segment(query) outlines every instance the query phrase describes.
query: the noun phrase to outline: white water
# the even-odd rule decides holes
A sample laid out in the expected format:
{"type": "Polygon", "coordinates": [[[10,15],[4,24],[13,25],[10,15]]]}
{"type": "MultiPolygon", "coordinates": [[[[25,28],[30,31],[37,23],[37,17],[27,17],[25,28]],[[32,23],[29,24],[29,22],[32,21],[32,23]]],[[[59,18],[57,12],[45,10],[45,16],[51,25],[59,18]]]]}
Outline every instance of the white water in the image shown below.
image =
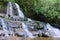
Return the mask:
{"type": "Polygon", "coordinates": [[[6,30],[6,26],[3,19],[1,19],[2,25],[3,25],[3,29],[5,32],[5,36],[8,36],[8,31],[6,30]]]}
{"type": "MultiPolygon", "coordinates": [[[[60,37],[60,30],[51,26],[51,25],[47,23],[45,26],[45,30],[48,32],[46,34],[49,36],[56,37],[60,37]],[[47,31],[47,29],[48,29],[48,30],[47,31]]],[[[26,23],[22,23],[22,28],[24,29],[21,29],[25,31],[27,36],[31,38],[33,38],[34,37],[32,33],[30,32],[29,31],[27,27],[28,26],[24,24],[26,23]]],[[[11,2],[9,2],[7,6],[7,17],[9,13],[12,17],[13,15],[13,11],[12,13],[13,9],[12,7],[13,7],[11,2]]],[[[19,17],[23,17],[24,19],[24,14],[23,13],[20,9],[19,5],[16,3],[15,4],[15,5],[17,9],[16,10],[18,11],[18,15],[19,17]]],[[[8,36],[7,30],[5,28],[6,26],[3,20],[2,21],[4,31],[6,31],[6,35],[8,36]]],[[[32,21],[32,20],[28,18],[28,21],[32,21]]]]}
{"type": "Polygon", "coordinates": [[[13,16],[13,12],[12,3],[10,1],[7,6],[7,15],[6,15],[8,18],[8,15],[13,16]]]}
{"type": "Polygon", "coordinates": [[[33,38],[34,38],[33,34],[30,32],[29,31],[27,27],[28,26],[23,23],[22,24],[22,27],[25,32],[26,32],[28,37],[33,38]]]}
{"type": "Polygon", "coordinates": [[[52,27],[50,24],[46,24],[46,29],[48,29],[46,34],[47,34],[52,37],[60,37],[60,30],[57,28],[52,27]]]}
{"type": "Polygon", "coordinates": [[[28,20],[28,21],[32,21],[29,17],[28,20]]]}
{"type": "Polygon", "coordinates": [[[24,14],[23,13],[20,9],[19,5],[16,3],[15,2],[16,9],[17,7],[18,15],[19,17],[23,17],[24,19],[24,14]]]}

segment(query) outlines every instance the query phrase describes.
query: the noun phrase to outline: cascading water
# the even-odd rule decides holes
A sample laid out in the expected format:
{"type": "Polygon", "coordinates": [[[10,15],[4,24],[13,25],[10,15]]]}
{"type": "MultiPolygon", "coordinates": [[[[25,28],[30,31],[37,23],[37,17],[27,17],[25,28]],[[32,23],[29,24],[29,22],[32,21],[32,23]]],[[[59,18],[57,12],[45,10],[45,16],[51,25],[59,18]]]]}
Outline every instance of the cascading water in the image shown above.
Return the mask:
{"type": "Polygon", "coordinates": [[[54,37],[60,37],[60,30],[57,28],[55,28],[48,23],[47,23],[45,27],[45,28],[47,32],[46,34],[49,36],[54,37]]]}
{"type": "Polygon", "coordinates": [[[29,31],[27,27],[27,24],[26,26],[23,22],[22,24],[22,28],[27,34],[26,35],[31,38],[34,38],[33,34],[30,32],[29,31]]]}
{"type": "Polygon", "coordinates": [[[32,21],[29,17],[28,20],[28,21],[32,21]]]}
{"type": "Polygon", "coordinates": [[[8,17],[9,14],[12,18],[13,15],[13,13],[12,10],[13,12],[12,4],[10,1],[7,6],[7,13],[6,17],[8,17]]]}
{"type": "MultiPolygon", "coordinates": [[[[13,17],[14,19],[16,19],[14,22],[16,21],[17,19],[21,19],[19,22],[23,21],[22,23],[22,28],[21,28],[24,31],[23,34],[22,34],[19,32],[22,35],[25,34],[25,36],[27,37],[27,36],[31,38],[34,38],[33,33],[29,31],[28,26],[31,28],[34,29],[35,26],[34,25],[35,22],[34,22],[34,20],[31,20],[31,19],[27,18],[28,21],[26,21],[24,22],[24,19],[23,18],[25,18],[25,16],[24,16],[23,12],[20,9],[19,5],[17,3],[15,3],[14,4],[10,2],[8,3],[8,5],[7,5],[7,14],[6,15],[7,18],[9,14],[11,17],[13,17]],[[15,6],[14,8],[18,11],[18,16],[13,15],[13,11],[14,9],[13,9],[13,5],[15,6]],[[34,23],[32,23],[33,21],[34,23]],[[20,18],[20,17],[22,17],[20,18]],[[25,23],[25,22],[27,22],[25,23]],[[18,17],[19,17],[19,18],[18,17]],[[29,23],[28,23],[29,22],[29,23]],[[30,22],[31,22],[31,23],[30,22]],[[27,24],[26,23],[27,23],[27,24]],[[30,25],[30,26],[29,25],[30,25]]],[[[45,34],[49,36],[52,36],[52,37],[60,37],[60,30],[56,28],[55,28],[48,23],[46,24],[46,23],[42,23],[42,22],[40,22],[41,25],[40,25],[42,27],[44,26],[44,29],[41,30],[38,30],[38,33],[40,33],[40,35],[42,36],[42,33],[45,31],[47,32],[45,34]],[[48,29],[48,30],[47,30],[48,29]]],[[[13,31],[13,27],[15,27],[18,24],[15,25],[14,23],[11,23],[12,22],[6,21],[6,22],[8,22],[6,25],[4,19],[1,19],[2,25],[3,25],[3,30],[5,31],[5,35],[8,36],[8,31],[11,32],[11,34],[13,34],[14,37],[14,31],[13,31]],[[9,30],[6,30],[6,27],[8,27],[9,28],[9,30]],[[12,30],[11,30],[12,27],[12,30]],[[7,26],[7,25],[9,25],[7,26]],[[14,26],[13,25],[14,25],[14,26]]],[[[11,20],[11,21],[13,21],[11,20]]],[[[17,22],[18,23],[18,22],[17,22]]],[[[20,27],[20,26],[19,26],[20,27]]],[[[17,28],[17,27],[16,28],[17,28]]]]}
{"type": "Polygon", "coordinates": [[[18,12],[19,17],[20,17],[24,18],[24,14],[23,13],[20,9],[19,5],[16,3],[15,4],[15,5],[17,9],[16,9],[18,12]]]}
{"type": "MultiPolygon", "coordinates": [[[[49,33],[50,36],[54,37],[54,36],[58,36],[59,34],[56,34],[55,31],[57,32],[60,32],[55,29],[55,28],[52,27],[50,24],[45,24],[43,23],[44,25],[44,29],[47,30],[48,33],[49,33]],[[52,29],[55,30],[55,31],[52,31],[52,29]],[[48,30],[47,29],[48,29],[48,30]],[[52,33],[51,33],[52,32],[52,33]],[[53,35],[54,34],[54,35],[53,35]]],[[[33,34],[31,32],[29,32],[29,30],[28,30],[27,25],[25,25],[25,23],[22,23],[22,28],[23,28],[23,30],[27,33],[27,36],[31,37],[31,38],[34,37],[33,34]]],[[[19,5],[17,3],[14,4],[17,11],[18,11],[18,16],[24,18],[24,15],[23,12],[20,9],[19,5]]],[[[12,12],[13,10],[12,10],[13,9],[12,6],[13,4],[10,3],[10,15],[13,16],[12,12]]],[[[28,18],[28,21],[32,21],[32,20],[28,18]]],[[[9,12],[9,11],[8,11],[9,12]]]]}
{"type": "Polygon", "coordinates": [[[5,32],[5,36],[8,36],[8,31],[6,30],[6,26],[3,19],[1,19],[2,25],[3,25],[3,29],[5,32]]]}

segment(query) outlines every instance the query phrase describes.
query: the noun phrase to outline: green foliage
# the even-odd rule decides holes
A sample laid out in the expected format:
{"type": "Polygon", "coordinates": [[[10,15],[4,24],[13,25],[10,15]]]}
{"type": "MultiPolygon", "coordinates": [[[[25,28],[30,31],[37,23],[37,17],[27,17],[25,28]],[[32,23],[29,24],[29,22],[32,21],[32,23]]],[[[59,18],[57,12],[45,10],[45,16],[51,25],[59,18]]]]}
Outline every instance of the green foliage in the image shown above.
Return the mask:
{"type": "MultiPolygon", "coordinates": [[[[17,0],[17,2],[21,7],[24,12],[25,13],[29,16],[31,16],[32,15],[34,17],[33,15],[35,14],[39,15],[42,14],[46,19],[47,17],[47,21],[56,20],[54,19],[60,20],[60,0],[17,0]]],[[[36,18],[37,18],[37,17],[36,16],[36,18]]],[[[43,18],[42,17],[42,19],[43,19],[43,18]]]]}
{"type": "Polygon", "coordinates": [[[4,0],[6,3],[6,1],[9,2],[16,2],[16,0],[4,0]]]}
{"type": "Polygon", "coordinates": [[[59,15],[60,15],[59,12],[60,14],[60,2],[57,1],[59,0],[44,0],[46,1],[42,0],[38,0],[37,3],[36,3],[35,1],[34,5],[35,4],[35,3],[37,4],[33,6],[35,7],[34,8],[35,12],[38,12],[39,15],[39,12],[44,15],[44,16],[48,18],[49,17],[54,18],[59,15]]]}
{"type": "MultiPolygon", "coordinates": [[[[54,20],[59,21],[60,19],[60,0],[1,0],[0,1],[2,1],[3,4],[5,4],[5,2],[17,2],[20,6],[24,13],[28,16],[32,17],[36,16],[36,18],[38,17],[34,14],[40,15],[41,13],[45,18],[48,18],[45,20],[50,21],[54,20]]],[[[42,16],[38,16],[40,17],[42,16]]],[[[37,18],[39,19],[41,18],[37,18]]],[[[0,5],[0,7],[1,7],[1,6],[0,5]]],[[[42,17],[42,19],[43,19],[43,18],[42,17]]]]}
{"type": "Polygon", "coordinates": [[[16,0],[0,0],[0,9],[5,6],[6,6],[7,2],[16,2],[16,0]]]}
{"type": "Polygon", "coordinates": [[[33,1],[35,0],[16,0],[17,4],[18,3],[25,14],[30,16],[33,15],[33,1]],[[31,15],[31,13],[32,13],[32,14],[31,15]]]}
{"type": "MultiPolygon", "coordinates": [[[[40,3],[40,5],[42,5],[42,6],[40,6],[40,13],[43,14],[47,18],[48,21],[53,21],[56,20],[55,22],[57,21],[60,20],[60,1],[59,0],[45,0],[45,1],[44,0],[40,0],[40,2],[37,3],[40,3]],[[56,20],[57,19],[57,20],[56,20]]],[[[39,5],[38,6],[39,6],[39,5]]]]}

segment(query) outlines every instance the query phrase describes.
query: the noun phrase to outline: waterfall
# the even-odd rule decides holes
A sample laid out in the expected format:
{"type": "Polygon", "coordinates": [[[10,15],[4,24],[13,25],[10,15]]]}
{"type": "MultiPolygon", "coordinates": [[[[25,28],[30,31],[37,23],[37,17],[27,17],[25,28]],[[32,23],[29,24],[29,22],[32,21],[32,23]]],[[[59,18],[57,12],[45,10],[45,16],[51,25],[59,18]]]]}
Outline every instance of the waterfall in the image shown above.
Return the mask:
{"type": "Polygon", "coordinates": [[[47,23],[45,27],[46,27],[47,30],[48,28],[47,32],[48,36],[55,37],[60,37],[60,30],[57,28],[52,27],[51,25],[47,23]]]}
{"type": "Polygon", "coordinates": [[[23,17],[24,19],[24,14],[23,13],[20,9],[19,5],[16,3],[15,4],[15,5],[17,9],[19,17],[23,17]]]}
{"type": "Polygon", "coordinates": [[[10,1],[7,5],[7,15],[6,15],[8,18],[8,15],[13,16],[13,12],[12,3],[10,1]]]}
{"type": "Polygon", "coordinates": [[[27,34],[26,35],[31,38],[34,38],[33,34],[30,32],[29,31],[27,27],[28,26],[23,23],[22,24],[23,31],[24,30],[27,34]]]}
{"type": "MultiPolygon", "coordinates": [[[[16,17],[18,17],[18,18],[21,17],[22,18],[26,17],[24,16],[24,13],[20,9],[19,5],[17,3],[12,3],[10,2],[7,4],[7,10],[6,11],[7,11],[6,17],[10,16],[10,17],[13,17],[14,20],[16,17]],[[16,14],[16,15],[13,14],[16,14]],[[18,15],[17,14],[18,14],[18,15]],[[17,15],[17,16],[16,16],[17,15]]],[[[31,19],[27,18],[28,21],[32,21],[31,19]]]]}
{"type": "Polygon", "coordinates": [[[3,25],[3,29],[5,32],[5,36],[8,36],[8,31],[6,30],[6,26],[3,19],[1,19],[2,25],[3,25]]]}
{"type": "MultiPolygon", "coordinates": [[[[8,5],[7,5],[7,14],[6,15],[7,18],[10,15],[11,17],[13,17],[14,22],[16,21],[17,23],[23,21],[21,25],[22,25],[22,29],[25,32],[22,34],[19,32],[22,35],[25,34],[27,38],[27,36],[31,38],[34,38],[35,36],[33,36],[34,34],[29,31],[28,26],[31,27],[31,29],[33,29],[34,30],[35,24],[34,23],[37,23],[38,24],[37,22],[34,21],[34,20],[27,18],[26,19],[29,20],[24,22],[24,18],[26,17],[24,15],[23,12],[20,9],[19,5],[17,3],[12,3],[10,2],[8,3],[8,5]],[[14,15],[13,14],[16,10],[18,15],[17,16],[14,15]],[[18,21],[19,19],[20,21],[18,21]],[[25,22],[27,22],[25,23],[25,22]],[[30,22],[28,23],[28,22],[30,22]],[[15,10],[14,9],[15,9],[15,10]],[[14,11],[14,12],[13,11],[14,11]],[[16,20],[17,20],[17,21],[16,20]],[[17,22],[18,21],[18,22],[17,22]]],[[[43,32],[46,31],[46,33],[45,34],[52,37],[60,37],[60,30],[56,28],[53,27],[53,26],[50,25],[49,23],[40,22],[38,21],[41,24],[37,26],[43,27],[44,26],[44,29],[41,30],[41,29],[38,29],[38,33],[40,33],[41,37],[43,32]],[[43,31],[43,30],[45,30],[43,31]]],[[[8,31],[10,34],[13,34],[14,37],[14,32],[12,27],[15,27],[15,24],[8,21],[5,21],[4,19],[1,18],[1,21],[3,26],[3,30],[4,30],[6,36],[8,36],[8,31]],[[6,27],[8,27],[9,28],[9,30],[6,29],[6,27]],[[6,22],[8,22],[7,24],[6,22]],[[7,25],[9,25],[7,26],[7,25]],[[14,25],[14,26],[13,25],[14,25]]],[[[8,20],[8,19],[7,19],[8,20]]],[[[11,20],[12,21],[12,20],[11,20]]]]}

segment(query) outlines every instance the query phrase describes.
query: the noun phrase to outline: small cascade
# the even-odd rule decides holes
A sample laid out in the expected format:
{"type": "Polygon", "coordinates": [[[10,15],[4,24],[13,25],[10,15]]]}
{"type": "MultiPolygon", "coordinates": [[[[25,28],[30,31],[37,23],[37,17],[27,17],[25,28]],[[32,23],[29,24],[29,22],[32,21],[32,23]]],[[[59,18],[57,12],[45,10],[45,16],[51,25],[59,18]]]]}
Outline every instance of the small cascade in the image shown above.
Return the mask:
{"type": "Polygon", "coordinates": [[[24,18],[24,14],[23,13],[20,9],[19,5],[16,3],[15,2],[16,9],[18,12],[18,16],[24,18]]]}
{"type": "Polygon", "coordinates": [[[10,1],[7,5],[7,16],[6,14],[7,17],[10,16],[12,17],[13,16],[13,12],[12,3],[10,1]]]}
{"type": "Polygon", "coordinates": [[[5,36],[8,36],[8,32],[6,28],[6,26],[3,19],[1,19],[2,25],[3,25],[3,29],[5,32],[5,36]]]}
{"type": "Polygon", "coordinates": [[[28,21],[32,21],[32,19],[28,18],[28,21]]]}
{"type": "Polygon", "coordinates": [[[23,23],[22,24],[23,31],[24,30],[27,34],[26,35],[31,38],[34,38],[33,34],[30,32],[29,31],[27,27],[28,26],[23,23]]]}
{"type": "Polygon", "coordinates": [[[45,27],[45,28],[47,32],[46,34],[49,36],[54,37],[60,37],[60,30],[57,28],[55,28],[48,23],[47,23],[45,27]]]}

